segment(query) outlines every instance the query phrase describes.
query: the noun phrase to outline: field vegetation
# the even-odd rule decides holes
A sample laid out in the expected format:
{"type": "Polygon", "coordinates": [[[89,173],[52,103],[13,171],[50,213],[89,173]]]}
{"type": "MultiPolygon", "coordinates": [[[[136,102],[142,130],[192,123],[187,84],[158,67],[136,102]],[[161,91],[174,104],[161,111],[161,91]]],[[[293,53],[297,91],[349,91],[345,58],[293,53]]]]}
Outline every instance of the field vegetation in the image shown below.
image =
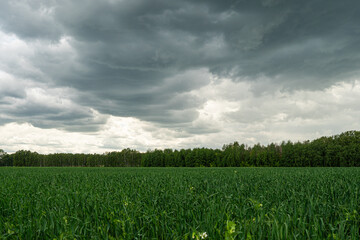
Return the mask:
{"type": "Polygon", "coordinates": [[[360,214],[360,168],[354,168],[43,168],[7,168],[0,168],[0,239],[359,239],[360,214]]]}

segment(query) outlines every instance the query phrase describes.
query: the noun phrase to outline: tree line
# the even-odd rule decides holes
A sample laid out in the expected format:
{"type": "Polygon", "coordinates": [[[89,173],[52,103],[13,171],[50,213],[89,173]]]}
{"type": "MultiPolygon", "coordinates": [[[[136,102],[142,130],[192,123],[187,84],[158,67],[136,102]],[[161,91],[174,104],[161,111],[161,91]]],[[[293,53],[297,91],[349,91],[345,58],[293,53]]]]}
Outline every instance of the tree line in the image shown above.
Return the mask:
{"type": "Polygon", "coordinates": [[[0,158],[0,166],[37,167],[137,167],[141,166],[141,159],[142,157],[140,152],[128,148],[118,152],[109,152],[102,154],[76,154],[68,153],[40,154],[36,152],[32,152],[27,150],[21,150],[16,152],[12,154],[3,154],[0,158]]]}
{"type": "Polygon", "coordinates": [[[298,142],[284,141],[280,144],[271,143],[265,146],[260,144],[249,146],[235,142],[230,144],[224,145],[222,149],[197,148],[176,150],[170,149],[159,150],[161,149],[149,150],[144,153],[128,148],[118,152],[110,152],[102,154],[81,154],[59,153],[45,155],[34,152],[23,150],[18,151],[12,154],[7,154],[0,149],[0,166],[30,166],[47,167],[54,166],[59,167],[63,166],[84,167],[192,167],[356,167],[360,166],[360,131],[349,131],[341,134],[329,137],[323,137],[310,141],[298,142]]]}

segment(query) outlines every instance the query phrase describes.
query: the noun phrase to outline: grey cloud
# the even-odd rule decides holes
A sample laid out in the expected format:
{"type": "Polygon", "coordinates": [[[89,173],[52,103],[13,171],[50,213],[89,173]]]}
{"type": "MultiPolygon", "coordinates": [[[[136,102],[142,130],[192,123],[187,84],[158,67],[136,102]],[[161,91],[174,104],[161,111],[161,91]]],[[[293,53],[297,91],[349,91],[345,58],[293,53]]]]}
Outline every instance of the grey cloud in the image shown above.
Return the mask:
{"type": "Polygon", "coordinates": [[[15,89],[10,86],[10,88],[8,87],[4,87],[0,85],[1,86],[0,91],[0,100],[3,104],[7,104],[11,103],[12,99],[23,98],[25,95],[25,91],[24,93],[23,89],[15,89]]]}
{"type": "MultiPolygon", "coordinates": [[[[42,106],[38,104],[26,104],[26,105],[12,109],[7,109],[5,110],[7,114],[8,118],[19,123],[26,122],[31,123],[33,126],[43,128],[55,128],[70,131],[85,132],[89,132],[98,131],[102,125],[106,123],[107,118],[103,116],[99,117],[91,111],[87,111],[87,112],[82,109],[59,109],[47,107],[48,108],[42,108],[42,106]]],[[[0,105],[0,109],[3,111],[1,104],[0,105]]],[[[5,123],[10,122],[8,119],[5,123]]]]}
{"type": "MultiPolygon", "coordinates": [[[[358,52],[360,44],[359,28],[360,18],[356,11],[360,6],[359,1],[281,1],[271,0],[257,1],[203,0],[199,1],[136,0],[130,1],[35,1],[31,5],[26,1],[13,1],[0,3],[0,28],[32,43],[39,42],[45,46],[33,45],[35,53],[26,57],[39,72],[23,73],[14,66],[8,66],[6,70],[21,77],[30,77],[35,81],[47,82],[50,87],[71,87],[80,94],[73,100],[86,109],[93,108],[101,113],[119,116],[132,116],[164,126],[187,126],[189,132],[194,132],[190,125],[198,116],[197,110],[207,101],[200,96],[195,96],[190,92],[207,85],[211,74],[217,77],[229,77],[236,81],[260,81],[265,78],[268,84],[287,91],[302,89],[322,89],[340,81],[352,79],[359,74],[360,56],[358,52]],[[65,36],[72,50],[68,52],[51,51],[47,46],[58,44],[65,36]]],[[[80,112],[80,115],[66,111],[55,113],[59,109],[42,109],[47,111],[43,122],[39,121],[37,125],[46,126],[53,122],[60,122],[72,129],[79,125],[75,121],[84,121],[90,114],[80,112]],[[76,123],[71,122],[71,115],[76,123]],[[63,121],[66,117],[70,122],[63,121]]],[[[31,116],[31,112],[19,109],[8,113],[15,117],[31,116]]],[[[264,116],[251,110],[247,116],[253,114],[255,118],[264,116]]],[[[259,94],[267,89],[253,88],[254,92],[259,94]]],[[[27,107],[35,111],[36,105],[27,107]]]]}
{"type": "Polygon", "coordinates": [[[11,122],[16,122],[20,123],[25,122],[31,123],[34,127],[49,128],[56,128],[70,131],[91,132],[99,130],[102,125],[106,123],[107,117],[106,115],[100,115],[90,108],[84,107],[70,101],[71,96],[66,96],[66,91],[59,89],[46,89],[32,88],[24,92],[19,92],[23,94],[18,94],[7,91],[0,91],[0,123],[3,124],[11,122]],[[65,93],[65,97],[61,95],[65,93]]]}
{"type": "Polygon", "coordinates": [[[15,1],[12,0],[8,1],[1,1],[0,6],[0,27],[5,31],[17,34],[20,38],[31,39],[45,38],[47,39],[56,41],[62,34],[61,25],[56,22],[56,20],[52,16],[52,12],[54,9],[56,1],[47,1],[35,0],[30,2],[24,1],[15,1]]]}

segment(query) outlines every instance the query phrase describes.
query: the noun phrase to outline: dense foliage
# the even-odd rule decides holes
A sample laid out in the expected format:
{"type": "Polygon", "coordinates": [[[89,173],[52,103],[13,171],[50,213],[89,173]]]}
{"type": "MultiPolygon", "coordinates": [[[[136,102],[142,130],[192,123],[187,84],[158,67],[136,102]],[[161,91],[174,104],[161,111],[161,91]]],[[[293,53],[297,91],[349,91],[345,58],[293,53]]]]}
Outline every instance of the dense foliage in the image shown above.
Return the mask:
{"type": "Polygon", "coordinates": [[[216,149],[201,148],[174,150],[170,149],[161,150],[157,149],[141,153],[135,150],[125,149],[120,152],[113,152],[102,154],[53,154],[45,155],[22,150],[10,155],[4,155],[3,161],[0,156],[0,166],[72,166],[95,167],[99,166],[112,167],[134,166],[155,167],[216,167],[265,166],[278,167],[282,166],[291,167],[338,167],[343,166],[349,167],[360,166],[360,131],[349,131],[339,135],[328,137],[324,137],[311,141],[298,142],[294,143],[290,141],[279,144],[272,143],[266,146],[258,144],[251,147],[236,142],[232,144],[224,145],[222,150],[216,149]]]}
{"type": "Polygon", "coordinates": [[[12,156],[9,155],[1,149],[0,150],[0,166],[13,166],[13,161],[12,156]]]}
{"type": "Polygon", "coordinates": [[[355,168],[1,168],[0,173],[0,239],[194,239],[240,239],[359,239],[360,215],[360,168],[355,168]]]}
{"type": "Polygon", "coordinates": [[[125,149],[120,152],[111,152],[103,154],[82,154],[60,153],[50,154],[46,155],[24,150],[17,151],[16,153],[9,155],[12,161],[12,166],[41,167],[65,167],[69,166],[84,167],[135,167],[140,166],[141,162],[141,153],[135,150],[125,149]]]}

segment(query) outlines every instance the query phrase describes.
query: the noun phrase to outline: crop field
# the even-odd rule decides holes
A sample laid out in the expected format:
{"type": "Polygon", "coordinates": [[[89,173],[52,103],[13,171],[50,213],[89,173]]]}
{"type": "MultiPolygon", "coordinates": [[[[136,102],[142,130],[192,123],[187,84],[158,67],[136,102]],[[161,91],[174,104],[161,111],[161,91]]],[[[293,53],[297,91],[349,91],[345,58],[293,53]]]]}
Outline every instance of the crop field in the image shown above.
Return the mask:
{"type": "Polygon", "coordinates": [[[0,239],[359,239],[360,214],[360,169],[356,168],[0,168],[0,239]]]}

